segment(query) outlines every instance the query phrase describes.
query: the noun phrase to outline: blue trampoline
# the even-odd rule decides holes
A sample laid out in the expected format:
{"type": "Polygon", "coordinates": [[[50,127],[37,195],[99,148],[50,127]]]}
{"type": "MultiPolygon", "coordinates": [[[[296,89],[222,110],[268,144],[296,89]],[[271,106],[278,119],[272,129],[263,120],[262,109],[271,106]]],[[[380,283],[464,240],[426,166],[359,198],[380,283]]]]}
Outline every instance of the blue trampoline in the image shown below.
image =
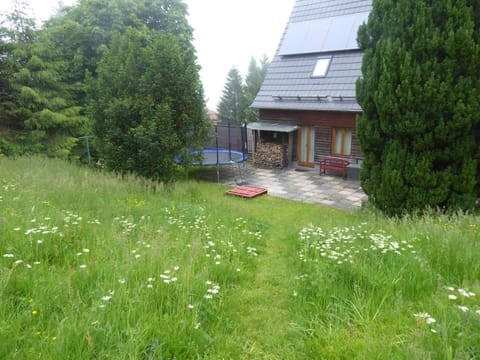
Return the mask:
{"type": "MultiPolygon", "coordinates": [[[[190,165],[197,166],[215,166],[236,164],[245,163],[248,159],[248,150],[246,124],[239,125],[227,123],[217,122],[212,128],[211,140],[208,144],[204,144],[204,150],[192,150],[190,153],[193,159],[190,165]]],[[[180,157],[176,157],[175,160],[178,164],[182,162],[180,157]]]]}
{"type": "MultiPolygon", "coordinates": [[[[217,166],[217,180],[219,183],[219,167],[225,165],[233,165],[247,162],[248,158],[247,128],[245,123],[241,125],[219,122],[212,127],[211,142],[204,145],[204,149],[192,151],[190,153],[192,160],[188,163],[193,166],[217,166]]],[[[182,162],[180,157],[176,157],[175,160],[178,164],[182,162]]]]}
{"type": "Polygon", "coordinates": [[[209,166],[224,165],[228,165],[236,163],[242,163],[248,160],[248,155],[239,151],[226,149],[205,149],[201,151],[195,151],[191,153],[194,157],[198,159],[201,155],[201,160],[193,161],[190,165],[197,166],[209,166]]]}

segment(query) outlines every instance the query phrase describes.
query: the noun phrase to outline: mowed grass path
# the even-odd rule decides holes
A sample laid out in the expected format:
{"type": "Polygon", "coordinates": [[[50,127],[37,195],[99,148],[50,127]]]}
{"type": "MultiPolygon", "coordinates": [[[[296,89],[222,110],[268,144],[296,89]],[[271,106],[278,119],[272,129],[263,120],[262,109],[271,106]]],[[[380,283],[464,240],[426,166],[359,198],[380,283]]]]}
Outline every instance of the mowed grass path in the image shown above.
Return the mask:
{"type": "Polygon", "coordinates": [[[277,231],[271,231],[266,234],[266,245],[258,262],[256,274],[251,286],[245,288],[242,294],[242,299],[244,311],[242,311],[242,324],[245,332],[247,352],[258,354],[275,354],[279,356],[285,353],[292,342],[294,335],[289,329],[292,322],[291,314],[288,310],[290,299],[292,295],[291,288],[291,261],[287,260],[295,250],[286,241],[285,235],[277,231]]]}
{"type": "MultiPolygon", "coordinates": [[[[210,200],[221,214],[248,214],[248,221],[255,224],[262,232],[262,242],[256,249],[255,266],[249,280],[239,285],[235,283],[230,284],[233,296],[229,297],[227,308],[235,320],[235,330],[231,335],[234,340],[236,349],[229,354],[228,350],[220,355],[208,355],[214,358],[271,359],[300,358],[304,355],[297,356],[298,344],[302,342],[302,335],[294,331],[295,315],[289,310],[292,306],[294,272],[298,233],[303,225],[308,225],[309,219],[304,216],[305,208],[303,204],[286,201],[266,196],[254,199],[244,199],[224,195],[226,188],[221,187],[214,189],[215,199],[210,200]],[[293,219],[298,220],[292,226],[293,219]]],[[[346,214],[332,210],[322,209],[322,215],[326,214],[343,216],[346,214]]]]}
{"type": "Polygon", "coordinates": [[[479,217],[472,215],[444,216],[433,213],[422,218],[388,219],[373,211],[350,213],[264,196],[249,200],[225,195],[225,188],[209,183],[183,182],[166,186],[133,177],[118,177],[63,162],[34,158],[0,159],[0,358],[57,359],[323,359],[480,359],[480,236],[479,217]]]}
{"type": "Polygon", "coordinates": [[[253,279],[239,290],[236,304],[234,306],[240,316],[239,333],[245,358],[280,359],[286,359],[307,358],[301,352],[303,347],[304,333],[298,331],[298,319],[296,314],[290,310],[296,306],[297,295],[295,289],[299,230],[314,223],[322,223],[328,226],[334,226],[343,222],[352,215],[341,211],[294,202],[266,196],[248,200],[234,197],[221,198],[224,188],[219,195],[220,202],[218,206],[228,212],[230,208],[243,213],[247,213],[261,225],[264,243],[256,260],[256,267],[253,279]]]}

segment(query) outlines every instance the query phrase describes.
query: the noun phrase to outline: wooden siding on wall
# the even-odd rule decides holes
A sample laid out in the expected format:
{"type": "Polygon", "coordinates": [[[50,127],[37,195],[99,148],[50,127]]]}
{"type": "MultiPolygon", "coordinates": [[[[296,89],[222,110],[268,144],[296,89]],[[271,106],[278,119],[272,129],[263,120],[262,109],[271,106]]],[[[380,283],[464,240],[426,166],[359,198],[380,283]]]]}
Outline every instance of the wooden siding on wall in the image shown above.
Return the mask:
{"type": "Polygon", "coordinates": [[[356,127],[354,127],[352,133],[352,140],[351,157],[354,159],[360,160],[363,159],[363,152],[361,151],[361,147],[360,143],[356,134],[356,127]]]}
{"type": "Polygon", "coordinates": [[[353,112],[313,111],[303,111],[281,110],[260,109],[260,120],[277,121],[282,121],[303,126],[314,126],[324,124],[333,124],[338,127],[355,127],[355,120],[358,113],[353,112]]]}
{"type": "Polygon", "coordinates": [[[270,109],[260,109],[260,120],[271,121],[284,122],[301,126],[308,126],[315,127],[315,162],[319,162],[321,159],[332,155],[331,146],[332,148],[332,128],[336,127],[343,128],[352,128],[352,141],[351,154],[350,158],[353,160],[363,159],[363,154],[356,133],[356,118],[359,113],[353,112],[340,112],[308,111],[276,110],[270,109]]]}
{"type": "Polygon", "coordinates": [[[315,126],[315,162],[319,162],[323,158],[331,155],[331,131],[324,126],[315,126]]]}

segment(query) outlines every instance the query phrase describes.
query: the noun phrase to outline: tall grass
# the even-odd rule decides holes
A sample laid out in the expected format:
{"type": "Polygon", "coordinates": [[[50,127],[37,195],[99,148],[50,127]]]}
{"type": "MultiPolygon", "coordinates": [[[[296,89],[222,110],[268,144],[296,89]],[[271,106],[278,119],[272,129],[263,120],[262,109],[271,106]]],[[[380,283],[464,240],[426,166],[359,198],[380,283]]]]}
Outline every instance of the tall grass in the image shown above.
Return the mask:
{"type": "Polygon", "coordinates": [[[373,212],[348,213],[264,196],[251,200],[225,196],[223,187],[199,182],[183,182],[167,186],[130,176],[116,176],[59,161],[36,158],[0,159],[0,358],[45,359],[185,359],[198,358],[215,359],[406,358],[470,359],[480,357],[480,232],[478,217],[463,215],[448,217],[435,215],[399,220],[387,219],[373,212]]]}
{"type": "Polygon", "coordinates": [[[452,217],[437,216],[433,215],[418,219],[390,220],[361,214],[364,222],[357,225],[338,228],[306,227],[299,232],[300,248],[298,255],[296,300],[292,305],[292,311],[296,311],[300,320],[298,326],[308,330],[308,338],[304,348],[307,353],[323,358],[432,358],[439,359],[452,358],[471,359],[480,357],[480,281],[480,230],[477,217],[461,215],[452,217]]]}

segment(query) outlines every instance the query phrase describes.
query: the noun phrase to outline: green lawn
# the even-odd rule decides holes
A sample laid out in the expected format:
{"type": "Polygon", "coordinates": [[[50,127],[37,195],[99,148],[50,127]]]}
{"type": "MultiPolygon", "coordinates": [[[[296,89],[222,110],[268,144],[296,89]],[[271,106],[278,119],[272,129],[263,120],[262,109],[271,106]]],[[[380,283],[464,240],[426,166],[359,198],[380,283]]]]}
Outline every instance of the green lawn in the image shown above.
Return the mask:
{"type": "Polygon", "coordinates": [[[389,219],[372,210],[350,213],[264,196],[250,200],[225,195],[225,187],[193,181],[166,186],[132,177],[120,177],[58,161],[36,158],[0,159],[0,359],[383,359],[480,359],[480,222],[478,216],[464,215],[449,217],[434,214],[420,218],[389,219]]]}

